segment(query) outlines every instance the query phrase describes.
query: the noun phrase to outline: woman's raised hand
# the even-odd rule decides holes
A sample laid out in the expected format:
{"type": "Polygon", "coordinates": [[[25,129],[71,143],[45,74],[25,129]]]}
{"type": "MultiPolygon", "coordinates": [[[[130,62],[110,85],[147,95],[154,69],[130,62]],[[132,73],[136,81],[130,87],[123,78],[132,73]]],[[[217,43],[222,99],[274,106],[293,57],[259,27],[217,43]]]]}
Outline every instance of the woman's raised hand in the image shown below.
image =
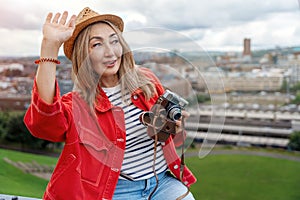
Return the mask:
{"type": "MultiPolygon", "coordinates": [[[[43,26],[43,39],[41,45],[41,51],[40,58],[50,58],[57,59],[59,51],[60,46],[71,37],[73,32],[75,28],[75,22],[76,16],[74,15],[67,21],[68,16],[68,12],[65,11],[62,15],[60,13],[56,13],[53,18],[53,13],[49,13],[43,26]]],[[[39,92],[40,97],[47,103],[50,104],[53,102],[53,98],[55,94],[56,65],[56,63],[52,62],[43,62],[39,64],[36,76],[37,87],[39,92]]]]}
{"type": "Polygon", "coordinates": [[[66,10],[61,16],[61,13],[56,13],[53,18],[53,14],[51,13],[48,14],[45,22],[43,26],[43,39],[47,40],[48,42],[52,42],[59,47],[66,41],[70,38],[75,28],[75,22],[76,16],[74,15],[73,14],[67,23],[68,13],[66,10]]]}

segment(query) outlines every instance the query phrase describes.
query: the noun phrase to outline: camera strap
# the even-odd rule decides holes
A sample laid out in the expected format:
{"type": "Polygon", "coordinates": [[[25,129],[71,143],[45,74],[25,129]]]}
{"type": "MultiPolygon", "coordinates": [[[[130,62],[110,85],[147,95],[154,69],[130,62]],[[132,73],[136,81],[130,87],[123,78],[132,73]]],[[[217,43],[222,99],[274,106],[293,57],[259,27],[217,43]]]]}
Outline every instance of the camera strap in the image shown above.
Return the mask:
{"type": "MultiPolygon", "coordinates": [[[[184,184],[182,185],[186,185],[183,183],[183,174],[185,165],[184,148],[185,136],[184,138],[185,130],[185,118],[183,114],[181,123],[182,129],[181,131],[182,137],[183,142],[182,140],[181,152],[181,156],[180,173],[180,181],[184,184]]],[[[187,192],[176,199],[177,200],[181,200],[188,195],[190,191],[189,187],[187,187],[187,192]]]]}
{"type": "MultiPolygon", "coordinates": [[[[148,198],[148,200],[151,200],[153,194],[154,194],[158,187],[159,181],[155,168],[156,157],[157,153],[157,149],[158,137],[156,128],[153,128],[154,134],[154,148],[153,163],[153,167],[152,165],[153,170],[156,180],[156,185],[152,192],[150,194],[148,198]]],[[[157,118],[159,111],[159,107],[155,107],[157,108],[154,110],[155,113],[153,121],[155,125],[157,118]]]]}
{"type": "MultiPolygon", "coordinates": [[[[151,200],[152,197],[156,190],[157,190],[159,182],[158,176],[157,176],[155,168],[156,156],[157,152],[158,136],[156,128],[153,128],[154,134],[154,149],[153,164],[152,168],[156,179],[156,185],[152,192],[150,194],[148,198],[148,200],[151,200]]],[[[185,130],[185,118],[186,117],[182,116],[181,123],[182,128],[181,132],[182,136],[182,143],[181,154],[180,173],[180,181],[185,185],[183,182],[183,173],[185,165],[184,156],[184,148],[185,136],[184,138],[185,130]]],[[[190,191],[188,187],[187,188],[187,192],[175,199],[177,200],[181,200],[188,195],[190,191]]],[[[159,107],[157,107],[154,111],[155,113],[153,121],[155,123],[156,122],[159,111],[159,107]]]]}

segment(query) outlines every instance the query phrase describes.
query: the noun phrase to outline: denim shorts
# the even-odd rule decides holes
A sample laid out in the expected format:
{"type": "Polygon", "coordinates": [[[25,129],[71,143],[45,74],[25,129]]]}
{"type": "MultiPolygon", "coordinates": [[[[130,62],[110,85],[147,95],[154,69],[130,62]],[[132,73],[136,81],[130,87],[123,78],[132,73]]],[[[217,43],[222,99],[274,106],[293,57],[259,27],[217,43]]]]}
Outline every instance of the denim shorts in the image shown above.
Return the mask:
{"type": "MultiPolygon", "coordinates": [[[[118,181],[114,195],[112,200],[147,200],[151,193],[154,189],[156,185],[156,179],[157,178],[153,177],[145,180],[133,181],[119,179],[118,181]]],[[[178,180],[172,176],[169,172],[163,172],[158,175],[159,182],[158,187],[153,195],[152,194],[151,200],[174,200],[187,192],[188,188],[178,180]]],[[[190,191],[189,193],[183,200],[194,200],[193,196],[190,191]]]]}

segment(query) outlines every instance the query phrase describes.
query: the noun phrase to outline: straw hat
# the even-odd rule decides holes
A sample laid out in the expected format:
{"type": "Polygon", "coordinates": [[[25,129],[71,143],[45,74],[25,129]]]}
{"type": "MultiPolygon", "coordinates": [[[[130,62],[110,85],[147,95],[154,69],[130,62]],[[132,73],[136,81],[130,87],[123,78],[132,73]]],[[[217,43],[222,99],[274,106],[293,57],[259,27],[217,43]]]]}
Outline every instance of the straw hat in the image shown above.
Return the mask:
{"type": "Polygon", "coordinates": [[[118,27],[121,32],[123,31],[124,25],[123,20],[119,17],[115,15],[109,14],[105,14],[101,15],[87,7],[86,7],[78,14],[76,20],[75,25],[75,29],[72,36],[65,42],[64,43],[64,52],[67,58],[71,59],[72,54],[75,41],[80,32],[89,25],[100,21],[108,21],[115,25],[117,27],[118,27]]]}

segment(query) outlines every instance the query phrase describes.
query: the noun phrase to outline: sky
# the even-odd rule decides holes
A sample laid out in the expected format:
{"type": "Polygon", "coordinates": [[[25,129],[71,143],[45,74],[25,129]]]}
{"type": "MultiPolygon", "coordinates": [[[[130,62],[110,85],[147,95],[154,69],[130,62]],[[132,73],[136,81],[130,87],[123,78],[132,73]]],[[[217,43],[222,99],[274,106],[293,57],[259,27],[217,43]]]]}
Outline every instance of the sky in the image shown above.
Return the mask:
{"type": "MultiPolygon", "coordinates": [[[[176,48],[181,51],[188,50],[192,50],[198,47],[207,51],[242,51],[243,47],[243,38],[251,38],[251,49],[255,50],[279,47],[300,46],[300,11],[299,0],[249,0],[245,1],[239,0],[122,0],[51,0],[47,1],[37,0],[23,1],[25,0],[0,0],[0,56],[35,56],[39,55],[40,49],[40,43],[42,39],[42,28],[46,15],[50,12],[62,12],[66,10],[71,14],[77,14],[85,7],[89,7],[97,12],[102,14],[107,13],[118,15],[124,20],[125,24],[124,35],[129,35],[129,46],[132,43],[138,43],[140,47],[150,45],[154,43],[159,44],[157,48],[176,48]],[[187,43],[193,44],[184,46],[187,43]]],[[[63,54],[61,50],[59,54],[63,54]]]]}

